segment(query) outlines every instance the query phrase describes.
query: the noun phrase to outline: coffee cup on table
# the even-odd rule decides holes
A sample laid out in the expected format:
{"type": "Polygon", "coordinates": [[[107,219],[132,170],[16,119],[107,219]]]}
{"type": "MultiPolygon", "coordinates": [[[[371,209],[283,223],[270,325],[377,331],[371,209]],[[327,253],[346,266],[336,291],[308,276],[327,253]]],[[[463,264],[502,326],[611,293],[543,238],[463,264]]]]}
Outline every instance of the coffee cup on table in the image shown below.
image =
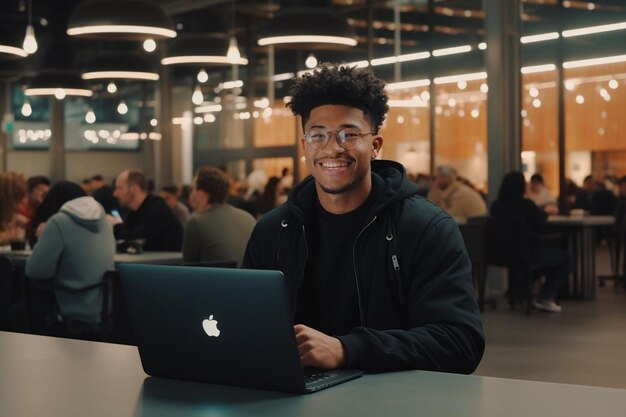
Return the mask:
{"type": "Polygon", "coordinates": [[[575,218],[583,218],[585,214],[585,210],[583,209],[572,209],[570,212],[570,217],[575,218]]]}

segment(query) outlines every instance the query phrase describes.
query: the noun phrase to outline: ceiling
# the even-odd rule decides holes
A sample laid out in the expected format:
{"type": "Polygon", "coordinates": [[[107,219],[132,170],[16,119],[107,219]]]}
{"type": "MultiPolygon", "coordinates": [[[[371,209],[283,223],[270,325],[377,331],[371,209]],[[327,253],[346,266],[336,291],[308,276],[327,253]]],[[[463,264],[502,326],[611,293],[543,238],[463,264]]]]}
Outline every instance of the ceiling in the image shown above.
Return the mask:
{"type": "MultiPolygon", "coordinates": [[[[245,51],[256,73],[266,75],[267,48],[257,46],[255,36],[267,23],[272,13],[284,7],[303,6],[324,6],[345,17],[356,30],[359,44],[355,47],[342,50],[316,52],[319,60],[349,62],[395,55],[395,41],[394,8],[396,4],[400,11],[401,48],[402,54],[427,50],[429,17],[427,0],[327,0],[317,1],[295,0],[274,1],[240,0],[235,2],[226,0],[155,0],[171,17],[177,27],[179,34],[199,32],[227,32],[234,22],[240,47],[245,51]],[[368,48],[370,36],[372,41],[368,48]]],[[[0,74],[22,75],[35,73],[42,68],[77,68],[96,56],[121,50],[139,53],[147,56],[158,66],[157,54],[148,55],[138,42],[87,41],[70,37],[65,34],[68,18],[80,0],[32,0],[34,25],[39,45],[39,51],[28,58],[10,61],[0,59],[0,74]]],[[[626,20],[626,0],[565,1],[569,7],[559,13],[557,0],[527,0],[523,3],[523,32],[527,34],[543,33],[557,28],[560,22],[571,27],[579,27],[626,20]]],[[[483,41],[484,33],[483,23],[484,15],[482,0],[435,0],[432,21],[434,27],[433,48],[466,44],[476,44],[483,41]]],[[[26,0],[1,0],[0,27],[5,36],[23,37],[27,21],[26,0]]],[[[276,50],[275,74],[304,69],[303,62],[310,51],[306,47],[294,50],[276,50]]],[[[593,44],[593,48],[615,47],[624,48],[624,31],[608,36],[609,41],[593,44]]],[[[538,45],[537,54],[551,54],[550,50],[543,53],[538,45]]],[[[482,63],[480,56],[476,61],[482,63]]]]}

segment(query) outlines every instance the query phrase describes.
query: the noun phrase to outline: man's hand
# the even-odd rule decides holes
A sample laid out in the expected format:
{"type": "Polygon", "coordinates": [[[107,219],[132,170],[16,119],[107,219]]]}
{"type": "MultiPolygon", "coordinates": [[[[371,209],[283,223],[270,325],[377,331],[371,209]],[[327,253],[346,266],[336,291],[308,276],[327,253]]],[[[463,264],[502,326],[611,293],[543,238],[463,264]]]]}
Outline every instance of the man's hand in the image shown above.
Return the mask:
{"type": "Polygon", "coordinates": [[[304,367],[309,366],[324,369],[333,369],[343,366],[345,359],[345,353],[342,345],[339,339],[327,335],[307,326],[298,323],[294,328],[300,356],[301,366],[304,367]]]}
{"type": "Polygon", "coordinates": [[[120,219],[115,217],[108,214],[105,217],[107,221],[112,226],[123,223],[123,220],[120,219]]]}

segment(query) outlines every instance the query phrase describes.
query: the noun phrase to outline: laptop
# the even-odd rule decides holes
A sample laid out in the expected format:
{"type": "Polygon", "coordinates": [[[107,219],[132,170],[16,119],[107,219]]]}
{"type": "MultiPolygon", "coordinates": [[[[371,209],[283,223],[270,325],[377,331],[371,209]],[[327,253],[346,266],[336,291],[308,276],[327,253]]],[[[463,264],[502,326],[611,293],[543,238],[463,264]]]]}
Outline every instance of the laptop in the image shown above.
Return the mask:
{"type": "Polygon", "coordinates": [[[119,265],[122,285],[144,372],[153,376],[299,393],[310,393],[361,376],[363,371],[343,369],[325,371],[302,369],[294,333],[290,301],[284,277],[281,271],[132,264],[119,265]]]}

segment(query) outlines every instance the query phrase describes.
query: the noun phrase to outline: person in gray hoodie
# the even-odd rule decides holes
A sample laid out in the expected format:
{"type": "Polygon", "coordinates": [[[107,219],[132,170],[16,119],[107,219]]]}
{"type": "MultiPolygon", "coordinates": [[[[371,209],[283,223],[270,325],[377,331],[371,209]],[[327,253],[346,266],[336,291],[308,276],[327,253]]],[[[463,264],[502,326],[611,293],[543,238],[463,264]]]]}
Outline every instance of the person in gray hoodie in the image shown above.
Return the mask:
{"type": "Polygon", "coordinates": [[[114,268],[115,241],[111,225],[106,221],[104,208],[92,197],[85,196],[79,185],[65,181],[54,186],[48,195],[61,205],[60,210],[39,227],[39,239],[26,263],[26,274],[30,280],[46,280],[53,279],[54,299],[52,303],[37,310],[45,314],[44,326],[50,329],[63,329],[71,336],[82,336],[74,333],[96,332],[101,322],[102,292],[100,288],[78,293],[65,292],[62,288],[81,289],[92,285],[101,281],[105,272],[114,268]]]}

